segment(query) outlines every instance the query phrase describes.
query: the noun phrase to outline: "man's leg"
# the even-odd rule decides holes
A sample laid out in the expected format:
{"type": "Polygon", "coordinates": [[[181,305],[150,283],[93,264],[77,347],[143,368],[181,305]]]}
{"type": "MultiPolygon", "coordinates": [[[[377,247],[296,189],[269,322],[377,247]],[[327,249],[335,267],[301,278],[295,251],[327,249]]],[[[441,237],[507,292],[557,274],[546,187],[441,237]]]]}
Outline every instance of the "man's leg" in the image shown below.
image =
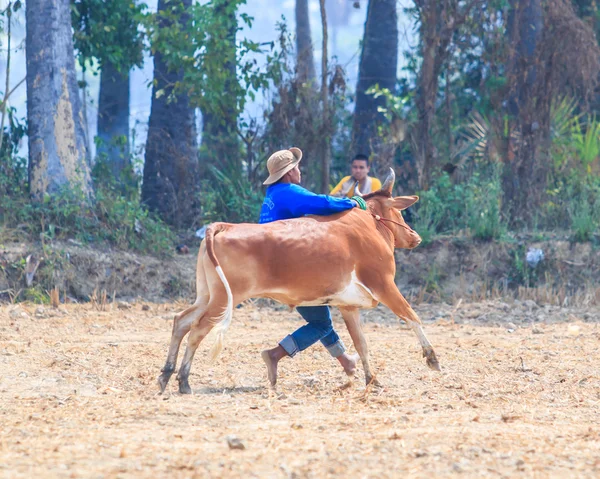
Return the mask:
{"type": "Polygon", "coordinates": [[[320,339],[321,342],[333,357],[338,360],[347,375],[353,376],[355,372],[358,359],[358,355],[348,355],[344,344],[334,328],[331,318],[330,308],[327,306],[317,306],[315,307],[301,307],[297,308],[298,312],[309,322],[320,321],[326,321],[328,325],[331,325],[331,331],[320,339]]]}
{"type": "Polygon", "coordinates": [[[315,307],[300,307],[296,309],[308,322],[317,320],[326,319],[331,326],[331,331],[319,340],[329,352],[333,358],[337,359],[342,366],[347,375],[353,376],[355,372],[358,359],[358,355],[348,355],[344,344],[334,328],[331,318],[330,308],[327,306],[319,306],[315,307]]]}
{"type": "Polygon", "coordinates": [[[269,381],[274,386],[277,380],[277,367],[279,360],[287,356],[293,357],[299,352],[307,348],[326,335],[330,333],[333,327],[329,311],[327,307],[317,306],[319,307],[303,307],[297,308],[307,323],[291,334],[282,339],[278,346],[272,349],[263,351],[261,355],[267,366],[269,381]]]}
{"type": "Polygon", "coordinates": [[[336,358],[348,376],[355,376],[357,362],[359,358],[358,354],[348,355],[346,352],[345,346],[339,337],[336,331],[332,327],[332,331],[320,340],[321,342],[335,359],[336,358]]]}
{"type": "Polygon", "coordinates": [[[313,307],[298,307],[298,311],[308,323],[283,339],[276,348],[263,351],[261,355],[267,366],[269,378],[272,385],[276,385],[277,373],[277,364],[279,360],[286,356],[292,357],[299,352],[304,350],[319,340],[325,338],[324,344],[330,353],[338,359],[348,374],[353,374],[356,367],[356,359],[347,355],[343,343],[334,331],[329,308],[325,306],[317,306],[313,307]]]}

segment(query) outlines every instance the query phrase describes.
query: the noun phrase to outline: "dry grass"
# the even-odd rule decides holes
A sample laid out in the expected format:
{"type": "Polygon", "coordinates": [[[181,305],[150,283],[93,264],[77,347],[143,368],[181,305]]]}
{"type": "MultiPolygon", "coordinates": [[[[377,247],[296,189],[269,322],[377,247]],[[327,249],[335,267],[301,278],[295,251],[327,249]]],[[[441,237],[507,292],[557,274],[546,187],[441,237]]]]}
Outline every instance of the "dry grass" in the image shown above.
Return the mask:
{"type": "MultiPolygon", "coordinates": [[[[591,284],[571,292],[563,285],[559,287],[553,285],[549,282],[540,286],[530,287],[520,286],[515,290],[496,286],[490,287],[487,281],[473,286],[469,293],[465,288],[453,295],[455,302],[464,298],[472,302],[480,302],[490,300],[517,300],[521,301],[530,300],[542,305],[563,306],[571,306],[587,308],[600,305],[600,288],[595,284],[591,284]]],[[[414,293],[406,295],[410,303],[418,305],[429,302],[445,302],[439,291],[430,292],[426,286],[420,288],[414,293]]]]}
{"type": "MultiPolygon", "coordinates": [[[[209,343],[200,346],[190,379],[194,396],[179,396],[171,383],[165,396],[157,395],[156,379],[165,358],[173,313],[183,305],[135,305],[130,309],[100,301],[95,305],[67,305],[57,310],[35,306],[0,307],[0,477],[378,477],[598,477],[600,473],[600,359],[598,323],[575,321],[510,328],[455,323],[454,318],[488,306],[464,304],[449,308],[447,318],[425,326],[445,372],[438,374],[427,371],[414,334],[391,321],[375,322],[378,309],[370,314],[365,329],[372,349],[373,364],[385,389],[366,391],[360,378],[352,388],[341,389],[344,380],[339,367],[318,345],[281,365],[280,387],[276,395],[265,388],[266,376],[258,352],[301,324],[292,313],[257,309],[251,304],[237,311],[221,358],[212,366],[205,361],[209,343]],[[102,302],[106,311],[97,310],[102,302]]],[[[509,311],[505,319],[520,324],[519,318],[509,311]]],[[[436,316],[418,307],[425,319],[436,316]]],[[[348,336],[341,324],[339,329],[348,344],[348,336]]]]}

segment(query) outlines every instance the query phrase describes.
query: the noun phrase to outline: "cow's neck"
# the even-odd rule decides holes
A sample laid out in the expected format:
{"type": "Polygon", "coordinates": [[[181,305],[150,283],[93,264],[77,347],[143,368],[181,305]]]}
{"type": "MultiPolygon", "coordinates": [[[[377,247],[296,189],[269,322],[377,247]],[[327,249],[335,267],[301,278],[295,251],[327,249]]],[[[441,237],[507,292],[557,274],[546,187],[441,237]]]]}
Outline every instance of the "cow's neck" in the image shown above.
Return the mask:
{"type": "Polygon", "coordinates": [[[386,242],[389,244],[392,251],[394,250],[395,238],[394,234],[392,230],[389,226],[385,224],[385,219],[388,219],[373,205],[368,203],[368,210],[373,217],[373,222],[375,220],[376,228],[386,242]],[[378,220],[377,219],[378,216],[384,219],[384,221],[378,220]]]}

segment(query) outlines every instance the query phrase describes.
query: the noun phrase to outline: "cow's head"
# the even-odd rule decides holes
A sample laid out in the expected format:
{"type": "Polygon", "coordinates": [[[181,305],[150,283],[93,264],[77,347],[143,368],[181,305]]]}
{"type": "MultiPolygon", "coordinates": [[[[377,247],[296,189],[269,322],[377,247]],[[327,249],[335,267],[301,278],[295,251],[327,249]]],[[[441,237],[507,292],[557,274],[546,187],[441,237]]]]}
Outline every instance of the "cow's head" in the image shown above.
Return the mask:
{"type": "Polygon", "coordinates": [[[395,172],[390,167],[390,173],[384,182],[380,190],[374,192],[363,196],[363,199],[368,202],[368,208],[372,214],[377,215],[384,219],[382,222],[385,226],[390,229],[394,236],[394,244],[395,248],[413,249],[421,243],[421,238],[418,233],[407,225],[400,211],[409,207],[418,201],[418,196],[405,196],[393,197],[392,192],[395,179],[395,172]],[[393,221],[385,221],[386,218],[393,221]]]}

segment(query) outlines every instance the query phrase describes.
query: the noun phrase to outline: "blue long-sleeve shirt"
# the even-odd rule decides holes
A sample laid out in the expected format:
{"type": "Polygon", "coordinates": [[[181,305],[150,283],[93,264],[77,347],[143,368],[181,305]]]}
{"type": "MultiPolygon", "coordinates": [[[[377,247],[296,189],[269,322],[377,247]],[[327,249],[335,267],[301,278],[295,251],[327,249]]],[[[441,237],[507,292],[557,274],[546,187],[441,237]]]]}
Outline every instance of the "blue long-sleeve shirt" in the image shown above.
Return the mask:
{"type": "Polygon", "coordinates": [[[287,183],[279,183],[268,187],[261,211],[259,223],[268,223],[273,221],[300,217],[311,214],[318,215],[329,215],[344,211],[353,208],[355,203],[348,198],[338,198],[325,195],[320,195],[313,193],[298,185],[287,183]]]}

